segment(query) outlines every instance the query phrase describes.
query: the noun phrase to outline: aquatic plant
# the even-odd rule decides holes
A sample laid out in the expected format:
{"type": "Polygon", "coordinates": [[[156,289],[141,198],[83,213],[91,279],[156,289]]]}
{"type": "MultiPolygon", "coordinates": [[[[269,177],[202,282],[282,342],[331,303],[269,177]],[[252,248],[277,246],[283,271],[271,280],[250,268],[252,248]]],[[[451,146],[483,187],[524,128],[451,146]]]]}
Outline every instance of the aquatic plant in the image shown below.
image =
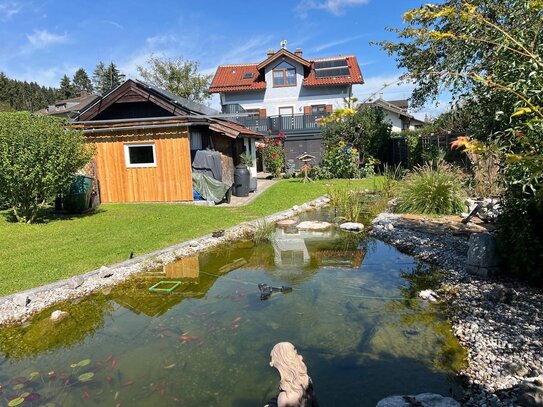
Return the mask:
{"type": "Polygon", "coordinates": [[[275,223],[269,222],[265,219],[261,221],[257,222],[253,237],[253,241],[256,243],[262,243],[267,242],[271,240],[275,229],[275,223]]]}

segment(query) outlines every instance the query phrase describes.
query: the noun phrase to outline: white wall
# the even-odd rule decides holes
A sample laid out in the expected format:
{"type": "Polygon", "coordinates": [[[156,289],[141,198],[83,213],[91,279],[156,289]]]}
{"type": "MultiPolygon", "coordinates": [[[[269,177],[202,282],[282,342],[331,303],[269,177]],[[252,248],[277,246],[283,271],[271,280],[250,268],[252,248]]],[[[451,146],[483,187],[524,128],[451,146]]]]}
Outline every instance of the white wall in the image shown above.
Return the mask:
{"type": "Polygon", "coordinates": [[[392,126],[392,132],[401,132],[402,130],[402,120],[401,120],[399,115],[395,113],[383,110],[384,116],[384,121],[389,122],[392,126]]]}
{"type": "Polygon", "coordinates": [[[284,107],[293,106],[295,115],[304,113],[304,107],[309,105],[332,104],[334,109],[343,107],[344,103],[344,99],[349,97],[349,93],[350,85],[334,86],[324,86],[306,87],[302,86],[304,77],[302,65],[286,57],[286,61],[295,67],[296,71],[296,86],[288,87],[273,87],[272,69],[282,61],[280,60],[275,61],[265,68],[265,79],[267,84],[267,88],[261,91],[229,92],[221,94],[221,104],[238,104],[247,109],[266,109],[267,116],[279,115],[279,107],[284,107]]]}

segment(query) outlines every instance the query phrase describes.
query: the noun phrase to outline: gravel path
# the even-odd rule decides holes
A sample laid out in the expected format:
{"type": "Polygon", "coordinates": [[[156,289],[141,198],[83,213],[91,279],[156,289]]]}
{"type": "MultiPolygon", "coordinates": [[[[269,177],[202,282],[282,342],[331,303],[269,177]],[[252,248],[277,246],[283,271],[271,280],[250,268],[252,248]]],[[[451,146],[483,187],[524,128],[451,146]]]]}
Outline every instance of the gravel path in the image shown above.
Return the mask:
{"type": "Polygon", "coordinates": [[[429,222],[420,222],[419,227],[412,227],[417,223],[411,219],[407,222],[398,215],[383,212],[373,222],[372,235],[395,246],[401,251],[439,266],[447,272],[444,286],[454,333],[468,351],[468,367],[459,374],[465,380],[466,392],[462,404],[466,406],[543,406],[543,299],[543,292],[511,280],[485,279],[467,274],[464,269],[468,246],[468,237],[466,233],[458,234],[441,226],[440,233],[430,227],[425,227],[429,222]]]}

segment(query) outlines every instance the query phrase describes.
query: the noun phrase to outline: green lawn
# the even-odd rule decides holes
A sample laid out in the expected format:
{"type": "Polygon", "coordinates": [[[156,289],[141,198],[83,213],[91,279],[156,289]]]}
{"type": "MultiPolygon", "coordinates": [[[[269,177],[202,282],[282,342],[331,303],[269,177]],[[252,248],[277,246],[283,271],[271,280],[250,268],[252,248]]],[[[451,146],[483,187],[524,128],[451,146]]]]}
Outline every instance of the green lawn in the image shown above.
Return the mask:
{"type": "MultiPolygon", "coordinates": [[[[294,179],[281,181],[264,192],[252,203],[244,207],[228,208],[173,204],[102,204],[94,214],[68,217],[47,216],[41,223],[29,225],[7,221],[8,211],[0,212],[0,252],[0,296],[66,278],[127,259],[132,251],[137,256],[204,235],[215,230],[232,226],[241,222],[277,212],[308,201],[325,194],[329,183],[345,183],[347,180],[321,181],[304,184],[294,179]]],[[[377,183],[372,179],[352,181],[354,187],[373,189],[377,183]]]]}

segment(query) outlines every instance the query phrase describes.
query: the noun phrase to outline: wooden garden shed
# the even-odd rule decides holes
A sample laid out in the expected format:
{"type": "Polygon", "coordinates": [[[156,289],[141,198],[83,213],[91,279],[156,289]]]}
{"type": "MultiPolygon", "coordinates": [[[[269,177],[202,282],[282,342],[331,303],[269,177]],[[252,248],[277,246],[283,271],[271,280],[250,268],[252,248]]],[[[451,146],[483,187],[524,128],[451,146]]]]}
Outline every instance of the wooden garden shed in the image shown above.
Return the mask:
{"type": "Polygon", "coordinates": [[[93,166],[98,180],[100,199],[103,203],[124,202],[167,202],[192,201],[192,161],[197,150],[211,149],[220,153],[222,169],[222,182],[232,184],[234,167],[239,161],[239,155],[252,146],[260,134],[238,124],[219,117],[219,113],[205,106],[194,103],[138,81],[129,80],[108,93],[89,106],[74,119],[73,126],[83,131],[88,141],[97,147],[93,166]]]}

